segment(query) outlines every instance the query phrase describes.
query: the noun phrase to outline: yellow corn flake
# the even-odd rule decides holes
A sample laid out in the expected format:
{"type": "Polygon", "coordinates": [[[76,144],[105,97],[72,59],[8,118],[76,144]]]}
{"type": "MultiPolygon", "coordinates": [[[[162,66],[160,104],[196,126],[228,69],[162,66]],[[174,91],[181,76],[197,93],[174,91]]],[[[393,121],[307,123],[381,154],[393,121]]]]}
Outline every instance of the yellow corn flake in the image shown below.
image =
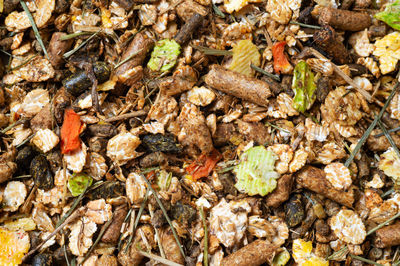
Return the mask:
{"type": "Polygon", "coordinates": [[[373,55],[379,58],[380,68],[382,74],[386,74],[392,72],[396,67],[397,62],[400,58],[400,33],[396,31],[387,35],[383,38],[375,42],[375,47],[373,55]]]}
{"type": "Polygon", "coordinates": [[[111,13],[110,10],[107,9],[102,7],[101,10],[101,18],[102,24],[104,28],[112,28],[113,25],[110,18],[111,17],[111,13]]]}
{"type": "Polygon", "coordinates": [[[383,171],[386,175],[391,177],[396,180],[400,177],[400,159],[398,158],[396,153],[392,147],[390,147],[386,152],[381,155],[381,159],[379,162],[379,169],[383,171]]]}
{"type": "Polygon", "coordinates": [[[8,221],[4,223],[4,227],[8,229],[8,230],[15,231],[21,230],[21,229],[25,231],[31,231],[36,229],[36,225],[33,219],[31,218],[21,218],[14,221],[8,221]]]}
{"type": "Polygon", "coordinates": [[[247,76],[254,76],[254,71],[250,65],[252,64],[256,66],[260,66],[260,54],[256,46],[249,40],[240,40],[233,48],[233,59],[231,64],[229,67],[230,70],[243,74],[247,76]]]}
{"type": "Polygon", "coordinates": [[[261,0],[225,0],[224,2],[224,6],[226,11],[231,14],[232,13],[235,11],[238,11],[249,4],[250,3],[259,3],[263,1],[261,0]]]}
{"type": "Polygon", "coordinates": [[[0,242],[2,246],[0,250],[0,265],[7,266],[12,266],[21,264],[23,256],[29,251],[30,245],[29,234],[21,230],[17,232],[10,231],[4,228],[0,228],[0,242]]]}
{"type": "Polygon", "coordinates": [[[294,239],[292,249],[293,253],[293,257],[296,263],[300,266],[329,266],[329,262],[324,259],[319,257],[312,253],[312,241],[307,241],[307,242],[301,239],[294,239]]]}

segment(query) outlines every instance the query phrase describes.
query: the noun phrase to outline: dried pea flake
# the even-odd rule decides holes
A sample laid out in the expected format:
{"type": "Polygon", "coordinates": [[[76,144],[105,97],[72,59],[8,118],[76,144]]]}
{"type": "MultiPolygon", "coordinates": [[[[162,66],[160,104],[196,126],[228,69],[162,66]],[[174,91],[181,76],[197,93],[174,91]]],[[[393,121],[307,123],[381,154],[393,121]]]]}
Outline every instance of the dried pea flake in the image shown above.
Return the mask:
{"type": "Polygon", "coordinates": [[[232,62],[229,67],[230,70],[243,74],[247,76],[254,76],[254,71],[251,67],[251,63],[256,66],[260,66],[260,54],[256,46],[249,40],[241,40],[232,48],[233,54],[232,62]]]}
{"type": "Polygon", "coordinates": [[[374,15],[375,18],[384,22],[390,26],[391,27],[397,30],[400,30],[400,0],[398,0],[391,3],[387,4],[385,10],[374,15]]]}
{"type": "Polygon", "coordinates": [[[87,186],[88,188],[92,183],[93,179],[88,175],[83,173],[74,173],[74,175],[69,178],[68,183],[67,185],[69,190],[74,197],[78,196],[84,192],[87,186]]]}
{"type": "Polygon", "coordinates": [[[294,73],[292,83],[292,88],[295,94],[293,101],[293,107],[298,111],[303,113],[307,110],[310,109],[316,98],[316,94],[314,93],[317,87],[314,81],[314,75],[305,61],[301,61],[295,66],[294,73]]]}
{"type": "Polygon", "coordinates": [[[235,185],[236,189],[243,193],[246,193],[251,196],[259,194],[258,195],[264,196],[273,191],[276,187],[277,183],[276,179],[280,176],[278,173],[274,171],[274,165],[277,158],[273,151],[268,150],[263,146],[256,146],[249,149],[242,154],[240,158],[240,162],[233,170],[236,175],[237,181],[235,185]]]}
{"type": "Polygon", "coordinates": [[[177,59],[181,52],[181,48],[179,44],[174,40],[163,39],[157,42],[151,54],[151,57],[147,65],[152,71],[158,71],[165,72],[171,69],[176,63],[177,59]]]}

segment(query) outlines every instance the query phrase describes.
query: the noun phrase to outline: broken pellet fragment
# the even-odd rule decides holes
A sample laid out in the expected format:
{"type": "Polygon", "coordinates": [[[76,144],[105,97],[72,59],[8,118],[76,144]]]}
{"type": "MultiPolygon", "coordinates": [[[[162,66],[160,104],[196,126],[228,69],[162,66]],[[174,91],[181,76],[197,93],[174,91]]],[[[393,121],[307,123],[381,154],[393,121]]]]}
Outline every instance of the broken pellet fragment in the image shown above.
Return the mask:
{"type": "Polygon", "coordinates": [[[323,170],[315,167],[310,166],[306,166],[300,171],[296,175],[296,182],[303,187],[308,189],[314,192],[322,195],[334,201],[343,205],[351,208],[354,202],[354,194],[351,189],[347,192],[342,191],[335,189],[326,177],[326,175],[323,170]]]}
{"type": "Polygon", "coordinates": [[[398,221],[398,223],[391,225],[386,226],[376,231],[375,245],[379,248],[383,248],[400,245],[400,224],[398,221]]]}
{"type": "Polygon", "coordinates": [[[181,45],[185,44],[191,37],[191,36],[198,27],[203,23],[204,17],[198,13],[194,13],[189,20],[185,23],[177,34],[174,38],[177,43],[181,45]]]}
{"type": "Polygon", "coordinates": [[[208,73],[205,78],[206,84],[216,89],[225,93],[257,104],[263,106],[268,107],[268,102],[267,98],[271,97],[271,92],[268,84],[265,82],[255,78],[248,77],[245,75],[228,70],[218,65],[212,65],[208,73]]]}
{"type": "Polygon", "coordinates": [[[346,10],[336,9],[332,7],[325,7],[317,5],[311,13],[314,18],[318,19],[318,23],[321,25],[328,25],[341,30],[355,31],[359,31],[369,27],[372,23],[370,15],[366,13],[351,11],[346,10]]]}
{"type": "Polygon", "coordinates": [[[271,262],[275,254],[277,247],[269,243],[269,241],[261,240],[257,240],[247,245],[235,252],[226,257],[222,261],[222,266],[231,266],[233,265],[238,266],[243,266],[252,265],[256,266],[264,263],[271,262]]]}
{"type": "Polygon", "coordinates": [[[321,29],[314,32],[313,38],[315,42],[318,46],[332,57],[333,61],[334,61],[340,64],[351,63],[351,58],[350,53],[343,44],[343,43],[337,40],[335,30],[330,26],[326,25],[321,29]]]}

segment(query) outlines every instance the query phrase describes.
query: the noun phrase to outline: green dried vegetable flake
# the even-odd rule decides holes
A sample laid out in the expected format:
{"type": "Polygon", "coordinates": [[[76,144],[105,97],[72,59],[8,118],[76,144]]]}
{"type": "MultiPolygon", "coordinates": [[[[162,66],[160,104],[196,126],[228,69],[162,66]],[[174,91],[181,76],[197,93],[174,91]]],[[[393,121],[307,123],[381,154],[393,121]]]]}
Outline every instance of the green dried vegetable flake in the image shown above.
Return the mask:
{"type": "Polygon", "coordinates": [[[284,250],[274,257],[272,264],[272,266],[283,266],[287,264],[290,259],[290,254],[285,247],[284,250]]]}
{"type": "Polygon", "coordinates": [[[78,196],[84,192],[86,188],[90,186],[91,185],[93,180],[89,175],[81,173],[75,173],[69,178],[67,186],[69,190],[74,197],[78,196]]]}
{"type": "Polygon", "coordinates": [[[159,173],[159,174],[157,177],[157,182],[156,180],[158,187],[162,190],[168,190],[169,187],[171,183],[172,177],[172,173],[168,173],[167,171],[163,170],[162,169],[159,173]]]}
{"type": "Polygon", "coordinates": [[[374,17],[379,20],[383,21],[391,27],[397,30],[400,30],[400,0],[398,0],[386,5],[386,7],[384,11],[377,13],[374,17]]]}
{"type": "Polygon", "coordinates": [[[274,166],[277,156],[273,152],[268,150],[263,146],[257,146],[249,149],[242,154],[240,158],[240,163],[234,168],[233,172],[236,174],[237,182],[235,186],[240,192],[245,193],[251,196],[259,194],[258,195],[264,196],[273,191],[276,187],[277,182],[276,180],[280,175],[274,171],[274,166]]]}
{"type": "Polygon", "coordinates": [[[163,39],[157,42],[154,49],[151,54],[151,58],[147,65],[152,71],[158,71],[165,72],[171,69],[176,63],[177,59],[180,54],[180,50],[181,48],[179,44],[174,40],[163,39]]]}
{"type": "Polygon", "coordinates": [[[293,107],[298,111],[303,113],[307,110],[310,109],[316,98],[315,92],[316,88],[316,85],[314,81],[314,75],[305,61],[301,61],[295,66],[292,84],[292,88],[295,94],[293,101],[293,107]]]}

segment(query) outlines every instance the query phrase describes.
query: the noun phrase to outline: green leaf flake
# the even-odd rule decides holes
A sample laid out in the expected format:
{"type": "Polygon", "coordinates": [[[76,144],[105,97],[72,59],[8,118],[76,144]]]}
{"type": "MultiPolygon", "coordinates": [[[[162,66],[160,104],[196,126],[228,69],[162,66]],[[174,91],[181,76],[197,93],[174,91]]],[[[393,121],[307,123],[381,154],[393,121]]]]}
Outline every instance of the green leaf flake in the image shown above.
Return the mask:
{"type": "Polygon", "coordinates": [[[92,183],[93,179],[88,175],[83,173],[75,173],[69,178],[67,186],[69,190],[74,197],[78,196],[84,192],[87,186],[88,188],[92,183]]]}
{"type": "Polygon", "coordinates": [[[295,66],[294,73],[292,83],[292,88],[295,94],[293,101],[293,107],[298,111],[303,113],[307,110],[310,109],[316,98],[315,92],[316,88],[316,85],[314,81],[314,75],[305,61],[301,61],[295,66]]]}
{"type": "Polygon", "coordinates": [[[234,168],[233,172],[236,174],[237,182],[235,186],[240,192],[245,193],[251,196],[259,194],[258,195],[264,196],[273,191],[276,187],[277,182],[276,180],[280,175],[274,171],[274,166],[277,156],[273,152],[268,150],[263,146],[257,146],[249,149],[242,154],[240,158],[240,163],[234,168]]]}
{"type": "Polygon", "coordinates": [[[147,65],[152,71],[158,71],[165,72],[169,70],[175,66],[177,59],[180,54],[181,46],[174,40],[163,39],[157,42],[151,54],[151,57],[147,65]]]}
{"type": "Polygon", "coordinates": [[[386,5],[386,7],[384,11],[377,13],[374,17],[379,20],[383,21],[391,27],[397,30],[400,30],[400,0],[397,0],[390,4],[386,5]]]}
{"type": "Polygon", "coordinates": [[[157,181],[156,182],[158,186],[161,190],[168,190],[169,187],[171,183],[172,177],[172,173],[168,173],[167,171],[163,170],[161,170],[158,175],[157,177],[157,181]]]}

